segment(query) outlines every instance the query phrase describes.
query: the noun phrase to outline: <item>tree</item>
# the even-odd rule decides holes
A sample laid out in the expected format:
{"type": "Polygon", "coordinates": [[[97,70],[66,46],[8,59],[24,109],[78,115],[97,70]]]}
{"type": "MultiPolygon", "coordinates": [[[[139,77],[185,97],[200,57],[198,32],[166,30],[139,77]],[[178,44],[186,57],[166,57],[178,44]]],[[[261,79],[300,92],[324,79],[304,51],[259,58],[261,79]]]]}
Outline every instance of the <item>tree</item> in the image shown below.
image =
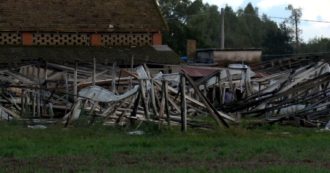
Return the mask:
{"type": "Polygon", "coordinates": [[[289,54],[293,53],[293,48],[290,43],[291,43],[292,37],[290,36],[290,32],[289,28],[284,24],[286,23],[282,23],[279,28],[277,27],[276,23],[272,21],[268,21],[269,23],[268,27],[269,26],[273,25],[273,27],[266,30],[265,39],[264,37],[262,45],[263,49],[263,53],[266,54],[289,54]]]}
{"type": "Polygon", "coordinates": [[[205,4],[201,4],[200,6],[200,10],[194,15],[190,16],[187,21],[187,25],[189,29],[191,34],[191,38],[196,39],[200,48],[219,47],[220,47],[220,15],[219,10],[217,6],[205,4]]]}
{"type": "Polygon", "coordinates": [[[328,38],[324,38],[320,37],[322,38],[315,38],[311,40],[306,44],[302,44],[302,52],[305,53],[321,53],[330,52],[330,39],[328,38]]]}
{"type": "Polygon", "coordinates": [[[299,49],[299,44],[300,40],[299,35],[301,31],[302,30],[300,30],[298,25],[300,24],[302,15],[302,9],[300,8],[294,8],[290,3],[290,6],[289,4],[287,8],[286,6],[286,10],[287,10],[291,11],[291,14],[288,20],[286,21],[288,22],[295,28],[293,29],[295,34],[295,43],[296,45],[295,48],[297,52],[299,49]]]}
{"type": "Polygon", "coordinates": [[[244,48],[260,48],[261,46],[262,41],[263,37],[263,24],[259,17],[258,9],[253,7],[252,3],[248,3],[247,5],[239,16],[238,16],[241,23],[240,24],[241,28],[244,30],[244,34],[246,39],[246,41],[245,45],[240,45],[244,48]]]}
{"type": "Polygon", "coordinates": [[[189,36],[190,32],[186,24],[186,22],[188,14],[187,10],[190,5],[191,5],[191,1],[189,0],[179,0],[181,1],[173,0],[158,0],[159,4],[164,17],[165,18],[167,22],[169,27],[169,31],[164,33],[164,41],[180,55],[184,55],[186,51],[186,40],[189,36]]]}
{"type": "Polygon", "coordinates": [[[225,43],[227,48],[236,48],[241,46],[242,45],[241,40],[239,37],[241,31],[241,27],[240,29],[238,18],[236,14],[230,6],[226,6],[225,9],[225,43]]]}
{"type": "MultiPolygon", "coordinates": [[[[189,39],[196,39],[199,48],[220,48],[220,35],[221,17],[219,9],[217,6],[207,4],[200,0],[190,1],[192,0],[159,0],[159,3],[164,16],[169,26],[169,32],[164,32],[164,41],[179,54],[182,55],[186,55],[186,41],[189,39]]],[[[284,24],[279,26],[265,15],[263,15],[260,19],[258,10],[250,2],[246,7],[235,12],[229,5],[225,7],[225,36],[226,48],[262,48],[266,54],[274,54],[291,53],[292,51],[290,31],[284,24]]]]}

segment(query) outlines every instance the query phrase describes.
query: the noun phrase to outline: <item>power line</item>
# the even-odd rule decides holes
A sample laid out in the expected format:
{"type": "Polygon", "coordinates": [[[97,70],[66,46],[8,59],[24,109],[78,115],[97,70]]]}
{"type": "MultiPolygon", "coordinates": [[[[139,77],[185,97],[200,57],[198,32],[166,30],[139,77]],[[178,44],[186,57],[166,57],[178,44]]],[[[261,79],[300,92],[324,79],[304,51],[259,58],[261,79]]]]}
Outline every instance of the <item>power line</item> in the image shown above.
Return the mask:
{"type": "MultiPolygon", "coordinates": [[[[300,21],[308,22],[321,23],[326,23],[330,24],[330,21],[321,20],[305,19],[300,19],[300,21]]],[[[202,16],[210,14],[209,12],[205,12],[205,13],[196,14],[188,15],[183,16],[185,17],[191,17],[198,16],[202,16]]],[[[287,17],[281,17],[275,16],[271,16],[265,15],[268,17],[266,18],[277,19],[286,20],[290,18],[287,17]]],[[[175,17],[171,17],[169,18],[165,18],[168,20],[174,20],[179,19],[175,17]]],[[[257,15],[243,13],[242,15],[249,16],[255,16],[257,15]]],[[[264,17],[262,15],[261,15],[256,16],[260,18],[264,17]]]]}
{"type": "MultiPolygon", "coordinates": [[[[329,23],[330,25],[330,21],[319,20],[305,19],[300,19],[300,21],[310,22],[319,23],[329,23]]],[[[281,17],[269,16],[268,17],[267,15],[268,18],[279,19],[286,20],[290,18],[281,17]]]]}

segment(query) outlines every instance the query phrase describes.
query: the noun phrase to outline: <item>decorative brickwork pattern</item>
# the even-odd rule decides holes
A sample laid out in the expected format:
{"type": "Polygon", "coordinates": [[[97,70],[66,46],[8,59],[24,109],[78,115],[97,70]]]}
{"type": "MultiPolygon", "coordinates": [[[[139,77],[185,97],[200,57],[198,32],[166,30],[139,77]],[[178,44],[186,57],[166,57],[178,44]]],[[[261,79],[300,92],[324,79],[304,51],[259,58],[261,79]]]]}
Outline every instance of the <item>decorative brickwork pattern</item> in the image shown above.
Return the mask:
{"type": "Polygon", "coordinates": [[[86,46],[90,44],[90,39],[89,34],[69,33],[34,33],[33,36],[33,45],[86,45],[86,46]]]}
{"type": "Polygon", "coordinates": [[[14,32],[0,32],[0,45],[20,45],[22,41],[22,37],[20,33],[14,32]]]}
{"type": "Polygon", "coordinates": [[[139,47],[143,46],[152,45],[152,34],[146,33],[112,33],[110,34],[103,34],[101,35],[102,45],[107,46],[113,47],[114,46],[135,46],[139,47]]]}
{"type": "Polygon", "coordinates": [[[94,46],[117,47],[140,47],[152,45],[154,44],[155,37],[153,33],[103,33],[99,34],[81,33],[32,33],[4,32],[0,32],[0,45],[30,45],[53,46],[67,46],[65,45],[74,46],[94,46]]]}

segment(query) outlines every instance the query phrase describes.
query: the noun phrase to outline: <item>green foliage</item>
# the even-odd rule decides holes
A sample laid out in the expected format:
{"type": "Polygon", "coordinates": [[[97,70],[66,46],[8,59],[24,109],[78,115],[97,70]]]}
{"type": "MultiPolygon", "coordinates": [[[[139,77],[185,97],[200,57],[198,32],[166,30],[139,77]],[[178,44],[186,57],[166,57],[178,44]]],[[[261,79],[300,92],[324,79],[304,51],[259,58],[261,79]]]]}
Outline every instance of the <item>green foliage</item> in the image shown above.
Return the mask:
{"type": "MultiPolygon", "coordinates": [[[[209,48],[220,47],[220,32],[221,18],[219,7],[205,3],[201,0],[184,0],[180,1],[172,0],[159,0],[160,7],[169,25],[170,31],[164,34],[164,41],[168,44],[181,55],[185,55],[186,51],[186,39],[196,39],[199,48],[209,48]]],[[[227,6],[225,8],[225,48],[262,48],[265,54],[275,53],[279,54],[292,52],[291,39],[292,41],[289,30],[285,25],[278,25],[265,16],[260,19],[258,10],[250,2],[244,9],[240,9],[235,12],[231,7],[227,6]]]]}
{"type": "Polygon", "coordinates": [[[311,40],[306,44],[303,44],[302,43],[300,52],[305,53],[317,52],[322,53],[330,52],[330,39],[328,38],[324,38],[320,37],[322,38],[315,38],[311,40]]]}
{"type": "Polygon", "coordinates": [[[295,38],[296,50],[296,52],[298,52],[300,45],[301,40],[300,36],[299,36],[302,31],[303,30],[299,29],[299,25],[301,21],[302,13],[302,9],[300,8],[294,8],[291,4],[286,7],[286,10],[289,10],[291,13],[290,17],[288,18],[286,22],[289,22],[287,23],[291,24],[291,30],[295,32],[292,32],[295,38]]]}
{"type": "Polygon", "coordinates": [[[299,24],[301,22],[300,20],[302,16],[302,9],[300,8],[294,8],[290,3],[286,8],[287,11],[288,9],[291,13],[290,18],[289,16],[288,22],[293,25],[299,24]]]}
{"type": "Polygon", "coordinates": [[[200,14],[204,14],[202,15],[198,15],[189,17],[187,21],[187,26],[191,33],[192,38],[197,40],[198,44],[199,42],[199,47],[219,47],[220,39],[220,34],[219,36],[220,30],[220,15],[218,11],[218,7],[216,6],[211,6],[207,4],[204,6],[200,6],[200,14]]]}
{"type": "Polygon", "coordinates": [[[216,172],[221,170],[227,172],[325,172],[329,168],[330,150],[328,142],[330,138],[329,132],[319,132],[315,129],[310,129],[276,126],[259,127],[252,130],[238,128],[224,129],[217,131],[206,131],[189,129],[188,133],[182,133],[177,129],[158,131],[156,127],[146,124],[145,130],[156,130],[158,133],[147,133],[141,136],[130,136],[124,131],[109,127],[95,126],[89,128],[73,127],[66,129],[60,126],[50,127],[44,130],[28,129],[20,123],[9,124],[0,122],[0,172],[216,172]]]}
{"type": "MultiPolygon", "coordinates": [[[[280,25],[280,28],[274,27],[270,28],[266,30],[265,37],[263,41],[263,49],[264,53],[269,54],[289,54],[293,52],[293,48],[291,45],[291,41],[292,37],[290,35],[290,31],[286,26],[284,23],[280,25]]],[[[270,21],[270,23],[274,23],[272,22],[270,21]]],[[[272,25],[267,25],[270,26],[272,25]]]]}

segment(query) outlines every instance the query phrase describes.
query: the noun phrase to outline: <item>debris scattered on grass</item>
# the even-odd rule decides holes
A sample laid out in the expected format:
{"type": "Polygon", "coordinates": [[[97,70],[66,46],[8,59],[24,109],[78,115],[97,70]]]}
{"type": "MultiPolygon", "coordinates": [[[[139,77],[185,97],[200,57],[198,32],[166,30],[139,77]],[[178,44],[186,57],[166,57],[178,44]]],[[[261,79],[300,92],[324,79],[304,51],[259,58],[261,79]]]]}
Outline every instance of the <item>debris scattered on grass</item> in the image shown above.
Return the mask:
{"type": "Polygon", "coordinates": [[[279,70],[269,74],[266,69],[254,71],[248,65],[231,65],[227,68],[186,66],[176,66],[176,72],[168,74],[150,69],[145,64],[137,67],[128,69],[100,64],[63,65],[43,62],[35,62],[9,69],[0,69],[0,83],[2,87],[0,94],[0,119],[5,120],[15,119],[20,120],[43,119],[50,120],[55,123],[64,122],[66,126],[75,122],[83,115],[87,117],[89,124],[101,119],[105,125],[124,126],[148,122],[156,124],[160,127],[164,125],[173,126],[181,126],[182,131],[186,131],[187,127],[198,128],[212,128],[216,125],[227,127],[240,123],[241,119],[252,118],[257,119],[263,123],[274,123],[278,122],[305,126],[330,128],[330,67],[328,63],[320,61],[298,66],[291,66],[285,70],[279,70]],[[213,121],[207,120],[204,115],[209,115],[213,121]]]}
{"type": "Polygon", "coordinates": [[[28,125],[28,128],[35,129],[46,129],[48,128],[44,125],[28,125]]]}
{"type": "Polygon", "coordinates": [[[145,132],[140,130],[136,130],[138,131],[133,131],[126,133],[129,135],[136,136],[140,136],[145,134],[145,132]]]}

